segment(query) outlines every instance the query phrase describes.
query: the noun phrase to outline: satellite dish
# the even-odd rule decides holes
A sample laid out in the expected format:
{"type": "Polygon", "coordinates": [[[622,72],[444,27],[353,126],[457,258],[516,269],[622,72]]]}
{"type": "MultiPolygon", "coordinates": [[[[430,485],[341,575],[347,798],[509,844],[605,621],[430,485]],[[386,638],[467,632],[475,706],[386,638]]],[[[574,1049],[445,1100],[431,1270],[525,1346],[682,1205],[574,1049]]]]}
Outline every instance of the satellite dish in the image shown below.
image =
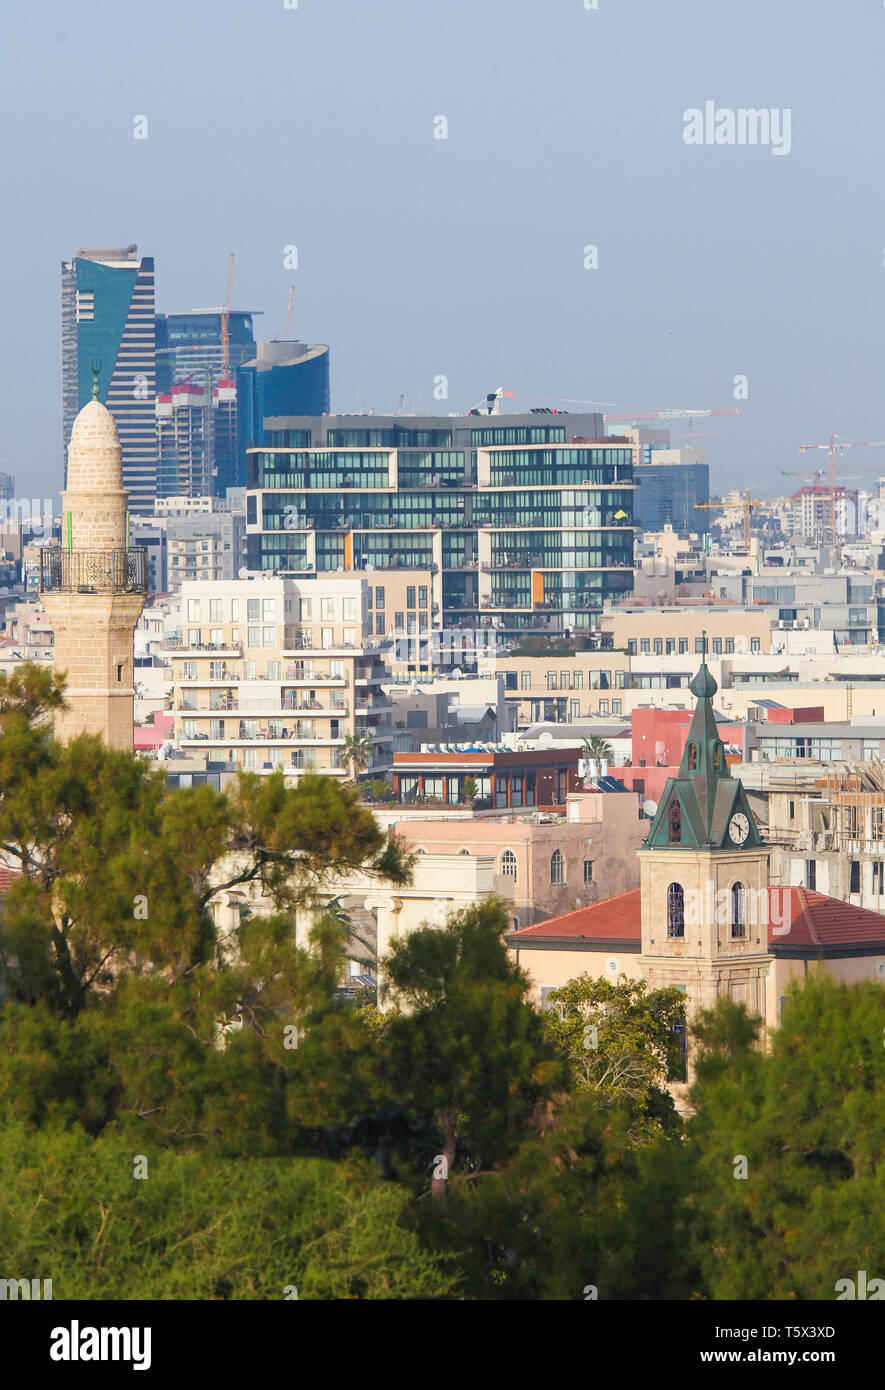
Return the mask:
{"type": "Polygon", "coordinates": [[[245,566],[238,569],[238,578],[243,579],[247,578],[248,574],[248,570],[245,566]]]}
{"type": "Polygon", "coordinates": [[[658,807],[658,803],[650,799],[646,799],[643,804],[642,809],[645,815],[651,818],[656,814],[658,807]]]}

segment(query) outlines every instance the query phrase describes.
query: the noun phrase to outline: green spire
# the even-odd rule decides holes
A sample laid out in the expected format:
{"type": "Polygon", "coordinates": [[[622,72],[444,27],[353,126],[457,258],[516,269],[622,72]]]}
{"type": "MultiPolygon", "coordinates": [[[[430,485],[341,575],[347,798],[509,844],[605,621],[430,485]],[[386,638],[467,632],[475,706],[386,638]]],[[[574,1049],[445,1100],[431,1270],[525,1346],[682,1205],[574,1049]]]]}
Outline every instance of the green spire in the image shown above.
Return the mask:
{"type": "Polygon", "coordinates": [[[649,846],[682,845],[697,848],[727,848],[733,843],[729,835],[729,821],[736,811],[742,811],[750,822],[747,845],[759,845],[761,839],[741,782],[732,777],[726,758],[724,745],[719,737],[712,700],[719,686],[703,660],[700,668],[688,687],[697,699],[677,776],[668,780],[646,841],[649,846]]]}

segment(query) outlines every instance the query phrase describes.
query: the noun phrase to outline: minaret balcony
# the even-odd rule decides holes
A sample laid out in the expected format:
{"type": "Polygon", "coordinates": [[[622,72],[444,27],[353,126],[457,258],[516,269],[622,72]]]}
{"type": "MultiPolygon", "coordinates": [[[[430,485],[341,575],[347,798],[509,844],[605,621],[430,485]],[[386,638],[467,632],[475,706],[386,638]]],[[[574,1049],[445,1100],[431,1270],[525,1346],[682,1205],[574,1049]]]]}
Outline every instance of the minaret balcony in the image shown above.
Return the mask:
{"type": "Polygon", "coordinates": [[[120,548],[109,550],[63,550],[57,547],[41,548],[41,593],[122,594],[144,594],[147,590],[147,550],[143,547],[120,548]]]}

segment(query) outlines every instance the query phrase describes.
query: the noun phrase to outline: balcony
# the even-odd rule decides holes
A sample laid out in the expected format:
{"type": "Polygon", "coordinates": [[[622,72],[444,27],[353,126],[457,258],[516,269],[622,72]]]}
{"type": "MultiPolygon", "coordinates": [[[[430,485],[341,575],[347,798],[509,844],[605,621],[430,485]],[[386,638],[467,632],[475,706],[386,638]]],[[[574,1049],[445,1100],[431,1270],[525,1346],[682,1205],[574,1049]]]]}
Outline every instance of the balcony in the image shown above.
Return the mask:
{"type": "Polygon", "coordinates": [[[40,593],[122,594],[143,594],[147,592],[147,551],[143,546],[105,550],[67,551],[54,546],[40,549],[40,593]]]}

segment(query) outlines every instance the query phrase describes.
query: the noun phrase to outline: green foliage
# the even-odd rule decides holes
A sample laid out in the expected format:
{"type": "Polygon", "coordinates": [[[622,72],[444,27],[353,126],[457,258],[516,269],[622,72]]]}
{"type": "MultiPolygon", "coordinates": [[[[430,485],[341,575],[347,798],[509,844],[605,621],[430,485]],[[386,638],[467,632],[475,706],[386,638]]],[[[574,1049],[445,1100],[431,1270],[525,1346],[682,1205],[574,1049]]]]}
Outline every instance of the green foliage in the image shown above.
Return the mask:
{"type": "Polygon", "coordinates": [[[102,1300],[185,1299],[285,1299],[296,1288],[298,1299],[446,1298],[452,1296],[458,1279],[451,1260],[422,1249],[407,1223],[407,1192],[393,1184],[379,1184],[364,1166],[341,1166],[313,1158],[225,1160],[146,1149],[147,1177],[134,1177],[136,1153],[121,1137],[109,1135],[94,1141],[78,1130],[32,1134],[17,1125],[0,1129],[0,1168],[18,1179],[0,1187],[0,1259],[4,1270],[27,1271],[27,1277],[52,1278],[54,1299],[102,1300]]]}
{"type": "Polygon", "coordinates": [[[647,1138],[663,1130],[678,1130],[678,1120],[665,1083],[683,1078],[678,1029],[685,1026],[685,996],[673,987],[650,992],[645,981],[629,981],[623,975],[617,983],[585,974],[548,993],[543,1017],[546,1033],[569,1062],[574,1085],[596,1091],[602,1100],[615,1100],[634,1116],[634,1136],[647,1138]]]}
{"type": "Polygon", "coordinates": [[[691,1132],[697,1170],[695,1241],[705,1281],[713,1298],[833,1299],[838,1278],[856,1278],[859,1269],[884,1278],[885,1213],[885,995],[877,982],[845,987],[821,972],[790,988],[780,1025],[766,1053],[752,1047],[754,1027],[730,1000],[700,1020],[699,1035],[705,1049],[692,1095],[698,1110],[691,1132]],[[747,1178],[735,1177],[739,1155],[747,1159],[747,1178]]]}

